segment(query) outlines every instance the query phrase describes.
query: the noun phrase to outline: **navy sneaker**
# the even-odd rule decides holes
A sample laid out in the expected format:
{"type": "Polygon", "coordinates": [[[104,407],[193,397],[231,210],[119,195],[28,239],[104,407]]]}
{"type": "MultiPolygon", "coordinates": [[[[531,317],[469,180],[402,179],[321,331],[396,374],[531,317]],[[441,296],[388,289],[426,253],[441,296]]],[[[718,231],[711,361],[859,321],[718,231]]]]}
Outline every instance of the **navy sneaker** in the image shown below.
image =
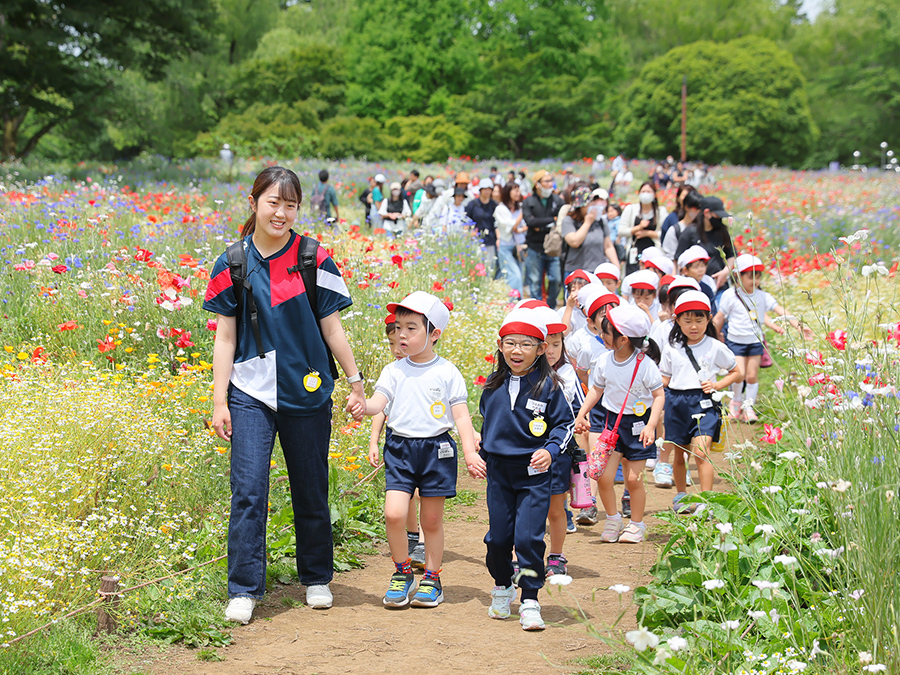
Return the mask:
{"type": "Polygon", "coordinates": [[[409,596],[415,588],[415,577],[413,573],[405,574],[401,572],[397,572],[392,575],[388,590],[383,599],[384,606],[391,608],[401,608],[409,605],[409,596]]]}
{"type": "Polygon", "coordinates": [[[417,590],[410,604],[415,607],[436,607],[443,602],[443,596],[441,583],[439,579],[424,578],[420,582],[417,590]]]}

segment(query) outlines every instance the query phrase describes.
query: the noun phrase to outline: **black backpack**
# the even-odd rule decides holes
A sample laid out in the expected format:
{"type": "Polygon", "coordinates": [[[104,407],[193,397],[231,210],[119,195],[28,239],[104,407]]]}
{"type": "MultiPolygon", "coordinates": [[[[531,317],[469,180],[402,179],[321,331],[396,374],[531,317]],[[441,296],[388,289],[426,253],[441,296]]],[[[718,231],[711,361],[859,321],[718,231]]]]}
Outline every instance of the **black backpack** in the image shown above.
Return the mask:
{"type": "MultiPolygon", "coordinates": [[[[259,358],[264,359],[265,355],[260,332],[257,307],[252,292],[252,286],[247,279],[247,261],[243,238],[226,247],[226,256],[237,303],[237,327],[241,328],[243,323],[244,289],[246,292],[251,326],[259,358]]],[[[316,240],[300,234],[297,265],[288,268],[289,273],[299,272],[303,280],[308,301],[314,316],[317,316],[317,254],[319,245],[316,240]]],[[[331,351],[321,332],[321,325],[315,321],[327,353],[332,377],[337,380],[339,374],[331,351]]]]}

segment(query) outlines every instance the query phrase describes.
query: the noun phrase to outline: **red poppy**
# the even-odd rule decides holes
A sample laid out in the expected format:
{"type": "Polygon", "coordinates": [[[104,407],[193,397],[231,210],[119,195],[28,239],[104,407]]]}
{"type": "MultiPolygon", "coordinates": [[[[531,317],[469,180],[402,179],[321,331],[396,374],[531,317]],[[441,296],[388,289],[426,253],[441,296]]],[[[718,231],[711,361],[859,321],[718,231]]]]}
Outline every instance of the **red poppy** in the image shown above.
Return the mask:
{"type": "Polygon", "coordinates": [[[48,358],[43,347],[39,346],[33,350],[31,357],[32,363],[45,363],[48,359],[48,358]]]}
{"type": "Polygon", "coordinates": [[[475,386],[484,386],[486,382],[486,377],[482,376],[477,376],[474,381],[475,386]]]}
{"type": "Polygon", "coordinates": [[[454,307],[453,303],[447,295],[442,301],[449,311],[453,311],[454,307]]]}
{"type": "Polygon", "coordinates": [[[435,281],[433,285],[433,290],[436,292],[440,292],[445,290],[445,289],[441,282],[437,281],[435,281]]]}
{"type": "Polygon", "coordinates": [[[400,269],[403,269],[403,257],[400,255],[393,255],[391,258],[391,262],[395,265],[400,269]]]}
{"type": "Polygon", "coordinates": [[[60,264],[52,267],[52,271],[58,274],[62,274],[68,271],[68,267],[64,264],[60,264]]]}
{"type": "Polygon", "coordinates": [[[134,260],[141,262],[148,262],[154,254],[151,252],[143,248],[137,247],[137,252],[134,256],[134,260]]]}
{"type": "Polygon", "coordinates": [[[74,330],[77,328],[82,328],[76,322],[72,320],[58,325],[58,331],[65,331],[74,330]]]}
{"type": "Polygon", "coordinates": [[[782,429],[766,423],[764,426],[765,435],[761,439],[761,441],[771,444],[775,444],[782,439],[782,429]]]}
{"type": "Polygon", "coordinates": [[[111,336],[107,336],[104,340],[97,340],[98,344],[98,349],[100,353],[105,353],[116,349],[116,346],[111,336]]]}
{"type": "Polygon", "coordinates": [[[842,351],[846,349],[848,334],[846,330],[838,330],[828,333],[827,338],[828,342],[836,349],[842,351]]]}
{"type": "Polygon", "coordinates": [[[176,347],[181,348],[186,348],[191,347],[196,345],[191,340],[191,331],[184,331],[178,338],[176,342],[176,347]]]}
{"type": "Polygon", "coordinates": [[[491,364],[495,364],[495,358],[494,354],[489,354],[484,357],[485,361],[491,364]]]}
{"type": "Polygon", "coordinates": [[[388,284],[389,288],[394,289],[398,287],[399,285],[399,283],[395,281],[392,281],[388,284]]]}
{"type": "Polygon", "coordinates": [[[208,319],[206,324],[206,328],[211,331],[215,332],[217,329],[217,320],[212,319],[208,319]]]}

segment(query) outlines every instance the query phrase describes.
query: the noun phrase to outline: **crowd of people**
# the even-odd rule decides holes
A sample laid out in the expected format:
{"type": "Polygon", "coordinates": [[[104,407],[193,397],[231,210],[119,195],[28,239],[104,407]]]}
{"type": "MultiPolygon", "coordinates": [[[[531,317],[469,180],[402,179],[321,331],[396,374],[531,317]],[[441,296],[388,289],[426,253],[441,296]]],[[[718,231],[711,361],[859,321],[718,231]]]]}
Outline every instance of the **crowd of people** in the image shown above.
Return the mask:
{"type": "Polygon", "coordinates": [[[693,462],[701,491],[714,489],[711,446],[719,441],[724,417],[754,424],[766,327],[782,332],[772,313],[813,337],[760,286],[766,269],[759,257],[735,251],[727,230],[730,216],[722,200],[685,183],[677,184],[672,214],[662,205],[656,180],[641,182],[637,201],[620,208],[606,188],[565,173],[559,180],[545,170],[536,171],[527,187],[523,175],[469,177],[460,171],[440,194],[433,179],[418,184],[418,172],[382,191],[378,176],[367,201],[387,232],[398,233],[413,218],[426,228],[433,211],[453,213],[460,227],[471,227],[509,285],[520,283],[531,299],[521,299],[498,327],[495,365],[480,394],[481,429],[476,431],[469,415],[467,384],[454,365],[438,355],[437,344],[452,318],[442,300],[421,290],[388,305],[384,328],[395,359],[384,367],[368,399],[338,314],[353,302],[335,264],[317,243],[290,230],[304,197],[295,173],[272,166],[258,176],[248,199],[252,213],[241,235],[216,262],[203,307],[219,316],[213,361],[215,432],[231,443],[232,498],[228,540],[228,620],[247,623],[265,589],[265,532],[269,461],[277,432],[284,450],[294,501],[298,572],[311,608],[331,608],[332,549],[327,494],[327,458],[336,358],[352,387],[345,409],[356,419],[375,415],[367,458],[385,467],[385,523],[393,566],[384,607],[437,607],[444,599],[442,580],[444,500],[456,494],[459,449],[451,432],[455,428],[466,468],[474,479],[487,479],[486,566],[494,581],[488,616],[507,619],[518,588],[520,625],[527,631],[544,629],[538,594],[547,577],[569,574],[564,549],[565,534],[596,524],[604,511],[603,543],[640,543],[646,538],[644,469],[651,469],[655,488],[675,488],[674,512],[693,513],[699,504],[685,502],[693,462]],[[576,466],[594,479],[587,502],[576,516],[565,506],[576,466]],[[425,571],[417,584],[413,566],[425,571]],[[615,484],[625,483],[620,503],[615,484]]]}

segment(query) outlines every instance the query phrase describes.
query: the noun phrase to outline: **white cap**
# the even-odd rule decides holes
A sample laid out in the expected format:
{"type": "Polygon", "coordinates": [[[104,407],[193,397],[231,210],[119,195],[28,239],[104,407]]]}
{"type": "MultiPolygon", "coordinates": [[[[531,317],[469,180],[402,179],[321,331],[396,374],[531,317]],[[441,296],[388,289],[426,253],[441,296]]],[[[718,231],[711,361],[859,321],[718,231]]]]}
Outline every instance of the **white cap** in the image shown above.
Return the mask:
{"type": "Polygon", "coordinates": [[[651,270],[644,269],[633,273],[625,277],[623,281],[623,286],[628,287],[633,290],[636,289],[657,290],[659,285],[659,276],[651,270]]]}
{"type": "Polygon", "coordinates": [[[597,198],[605,200],[608,200],[609,195],[608,191],[602,188],[597,188],[590,193],[590,199],[592,200],[597,198]]]}
{"type": "Polygon", "coordinates": [[[598,282],[587,284],[580,289],[577,294],[577,302],[580,307],[586,309],[588,305],[588,300],[590,296],[597,295],[608,292],[603,284],[598,282]]]}
{"type": "Polygon", "coordinates": [[[665,255],[662,250],[655,246],[650,246],[642,251],[640,258],[640,261],[645,263],[649,260],[659,257],[664,257],[665,255]]]}
{"type": "Polygon", "coordinates": [[[680,295],[675,305],[674,312],[677,315],[683,312],[692,310],[711,311],[711,306],[708,297],[701,291],[689,290],[680,295]]]}
{"type": "Polygon", "coordinates": [[[674,280],[669,283],[669,291],[671,291],[680,288],[685,288],[700,291],[701,289],[699,282],[693,278],[681,275],[674,276],[674,280]]]}
{"type": "Polygon", "coordinates": [[[692,263],[699,260],[709,260],[710,258],[709,253],[702,247],[698,245],[693,245],[684,251],[678,258],[677,264],[679,269],[686,267],[692,263]]]}
{"type": "Polygon", "coordinates": [[[487,189],[493,189],[494,185],[493,181],[489,178],[482,178],[477,185],[478,190],[487,189]]]}
{"type": "Polygon", "coordinates": [[[661,256],[659,257],[655,257],[644,261],[645,268],[653,267],[661,271],[665,275],[673,275],[675,271],[675,263],[667,257],[661,256]]]}
{"type": "Polygon", "coordinates": [[[507,335],[520,334],[529,336],[544,342],[547,335],[547,326],[543,321],[540,314],[532,309],[520,307],[511,311],[505,318],[499,331],[499,335],[501,338],[507,335]]]}
{"type": "Polygon", "coordinates": [[[765,268],[760,258],[749,254],[742,254],[737,257],[735,264],[736,269],[739,274],[749,271],[763,272],[765,268]]]}
{"type": "Polygon", "coordinates": [[[606,261],[595,268],[594,273],[600,279],[612,279],[618,282],[620,279],[620,270],[618,266],[606,261]]]}
{"type": "Polygon", "coordinates": [[[596,157],[597,161],[601,162],[605,160],[605,158],[603,154],[598,154],[596,157]]]}
{"type": "Polygon", "coordinates": [[[398,191],[402,189],[402,187],[400,183],[395,181],[390,184],[390,189],[391,191],[398,190],[398,191]]]}
{"type": "Polygon", "coordinates": [[[644,338],[649,335],[651,328],[651,320],[647,313],[641,309],[633,305],[626,304],[617,306],[609,309],[606,316],[610,323],[618,332],[627,337],[632,338],[644,338]]]}
{"type": "Polygon", "coordinates": [[[380,173],[379,173],[375,175],[374,180],[378,183],[383,183],[387,180],[386,179],[384,175],[380,173]]]}
{"type": "Polygon", "coordinates": [[[230,149],[230,145],[228,143],[224,143],[223,145],[223,149],[227,150],[230,149]]]}
{"type": "Polygon", "coordinates": [[[589,317],[602,307],[609,304],[617,305],[621,302],[619,297],[613,293],[610,293],[601,283],[600,285],[592,284],[581,290],[590,289],[590,291],[582,296],[580,291],[578,299],[585,315],[589,317]]]}
{"type": "Polygon", "coordinates": [[[544,301],[533,299],[520,300],[513,309],[523,308],[530,309],[537,312],[546,325],[548,335],[559,333],[564,333],[568,327],[562,321],[558,313],[552,309],[544,301]]]}
{"type": "Polygon", "coordinates": [[[421,291],[415,291],[407,296],[399,303],[388,303],[387,312],[396,313],[397,308],[401,307],[425,316],[432,325],[444,332],[449,322],[450,314],[449,310],[443,302],[434,295],[421,291]]]}

